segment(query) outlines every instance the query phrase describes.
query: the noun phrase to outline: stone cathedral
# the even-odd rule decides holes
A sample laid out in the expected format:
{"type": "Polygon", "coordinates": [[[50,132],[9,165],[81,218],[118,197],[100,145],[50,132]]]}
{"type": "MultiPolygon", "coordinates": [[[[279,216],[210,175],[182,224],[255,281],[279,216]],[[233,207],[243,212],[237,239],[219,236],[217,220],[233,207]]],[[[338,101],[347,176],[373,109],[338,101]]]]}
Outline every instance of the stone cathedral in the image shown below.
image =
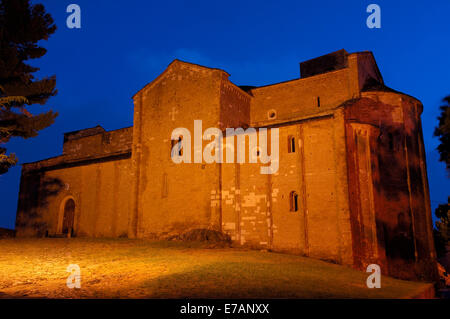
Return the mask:
{"type": "Polygon", "coordinates": [[[299,254],[365,270],[368,264],[379,264],[383,273],[402,278],[431,279],[435,274],[435,254],[432,233],[432,222],[424,146],[421,123],[422,103],[415,98],[387,87],[371,52],[348,53],[342,50],[300,63],[300,78],[259,87],[234,85],[226,71],[175,60],[155,79],[134,95],[134,126],[107,132],[101,126],[65,133],[62,155],[23,165],[16,223],[17,236],[49,236],[161,238],[195,229],[210,229],[228,234],[236,245],[299,254]],[[194,132],[194,120],[202,120],[204,128],[279,128],[279,170],[273,174],[260,174],[260,163],[207,163],[175,164],[171,158],[172,143],[171,133],[175,128],[184,127],[194,132]]]}

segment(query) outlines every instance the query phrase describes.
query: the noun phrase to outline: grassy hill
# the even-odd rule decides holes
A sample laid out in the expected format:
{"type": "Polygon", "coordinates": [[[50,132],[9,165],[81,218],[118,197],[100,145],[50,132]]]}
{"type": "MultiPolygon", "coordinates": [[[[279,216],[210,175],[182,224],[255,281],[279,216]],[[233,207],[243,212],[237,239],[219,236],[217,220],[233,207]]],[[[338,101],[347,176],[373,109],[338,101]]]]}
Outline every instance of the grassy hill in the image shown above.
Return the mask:
{"type": "Polygon", "coordinates": [[[232,248],[216,249],[207,249],[201,243],[159,242],[125,239],[74,239],[0,239],[0,297],[89,298],[409,298],[417,295],[429,286],[423,283],[411,282],[382,277],[380,289],[369,289],[366,285],[366,280],[369,274],[341,266],[299,256],[232,248]],[[68,264],[78,264],[81,269],[81,289],[69,289],[66,285],[66,280],[70,273],[66,272],[68,264]]]}

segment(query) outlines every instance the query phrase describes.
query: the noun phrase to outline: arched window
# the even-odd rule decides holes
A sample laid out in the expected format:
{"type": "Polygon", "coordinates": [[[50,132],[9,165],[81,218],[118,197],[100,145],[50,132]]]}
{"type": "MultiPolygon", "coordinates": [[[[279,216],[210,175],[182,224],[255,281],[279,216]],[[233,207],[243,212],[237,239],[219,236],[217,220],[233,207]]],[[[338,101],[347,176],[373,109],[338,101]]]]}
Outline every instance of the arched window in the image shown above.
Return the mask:
{"type": "Polygon", "coordinates": [[[171,154],[178,154],[178,156],[182,156],[183,155],[182,142],[182,136],[181,136],[177,139],[179,140],[171,140],[171,154]],[[174,149],[175,146],[177,146],[177,150],[174,149]]]}
{"type": "Polygon", "coordinates": [[[293,190],[290,194],[289,198],[290,200],[290,211],[293,212],[297,212],[298,210],[298,194],[294,191],[293,190]]]}
{"type": "Polygon", "coordinates": [[[295,144],[295,137],[293,136],[289,136],[288,139],[288,153],[294,153],[296,151],[295,144]]]}

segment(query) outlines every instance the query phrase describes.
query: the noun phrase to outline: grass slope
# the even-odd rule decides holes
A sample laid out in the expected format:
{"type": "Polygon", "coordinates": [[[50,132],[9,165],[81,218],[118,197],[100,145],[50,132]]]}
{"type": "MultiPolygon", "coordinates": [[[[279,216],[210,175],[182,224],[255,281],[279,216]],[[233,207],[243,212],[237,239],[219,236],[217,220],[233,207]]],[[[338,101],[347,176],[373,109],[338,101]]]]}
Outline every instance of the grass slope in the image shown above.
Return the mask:
{"type": "Polygon", "coordinates": [[[239,249],[208,249],[198,243],[163,242],[123,239],[78,239],[0,239],[0,297],[55,298],[405,298],[414,296],[427,286],[423,283],[402,281],[382,276],[380,289],[367,289],[366,280],[369,274],[341,266],[299,256],[239,249]],[[66,270],[69,264],[78,264],[81,269],[81,289],[69,289],[66,285],[66,280],[69,274],[66,270]]]}

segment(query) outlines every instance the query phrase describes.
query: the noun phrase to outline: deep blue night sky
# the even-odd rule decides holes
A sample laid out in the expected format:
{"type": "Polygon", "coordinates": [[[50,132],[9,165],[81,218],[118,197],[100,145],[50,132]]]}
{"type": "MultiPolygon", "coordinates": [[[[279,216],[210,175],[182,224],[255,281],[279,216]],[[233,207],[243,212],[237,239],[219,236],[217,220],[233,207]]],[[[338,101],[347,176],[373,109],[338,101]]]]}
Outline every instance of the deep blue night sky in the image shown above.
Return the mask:
{"type": "MultiPolygon", "coordinates": [[[[90,127],[100,124],[107,130],[116,129],[132,125],[133,106],[131,96],[161,73],[170,62],[176,58],[212,67],[222,68],[231,74],[230,80],[239,85],[264,85],[299,77],[299,62],[344,48],[349,52],[369,50],[373,52],[386,84],[392,88],[414,96],[424,103],[424,111],[422,117],[428,164],[428,172],[433,210],[440,203],[444,203],[450,193],[450,181],[447,177],[444,164],[439,162],[436,148],[438,141],[433,135],[442,98],[450,93],[450,23],[450,1],[395,1],[389,0],[317,1],[176,1],[34,0],[44,4],[55,20],[58,30],[44,45],[48,50],[47,55],[31,64],[41,67],[40,76],[56,74],[58,95],[50,99],[46,107],[32,106],[29,110],[36,114],[42,109],[54,109],[60,114],[54,125],[42,131],[38,137],[26,140],[16,138],[6,145],[8,150],[16,153],[21,163],[36,161],[61,154],[64,132],[90,127]],[[82,28],[78,30],[66,28],[66,8],[71,2],[80,5],[82,12],[82,28]],[[381,6],[381,29],[369,29],[366,25],[366,8],[371,2],[381,6]]],[[[20,164],[0,177],[0,191],[2,203],[0,210],[0,227],[14,228],[20,175],[20,164]]]]}

